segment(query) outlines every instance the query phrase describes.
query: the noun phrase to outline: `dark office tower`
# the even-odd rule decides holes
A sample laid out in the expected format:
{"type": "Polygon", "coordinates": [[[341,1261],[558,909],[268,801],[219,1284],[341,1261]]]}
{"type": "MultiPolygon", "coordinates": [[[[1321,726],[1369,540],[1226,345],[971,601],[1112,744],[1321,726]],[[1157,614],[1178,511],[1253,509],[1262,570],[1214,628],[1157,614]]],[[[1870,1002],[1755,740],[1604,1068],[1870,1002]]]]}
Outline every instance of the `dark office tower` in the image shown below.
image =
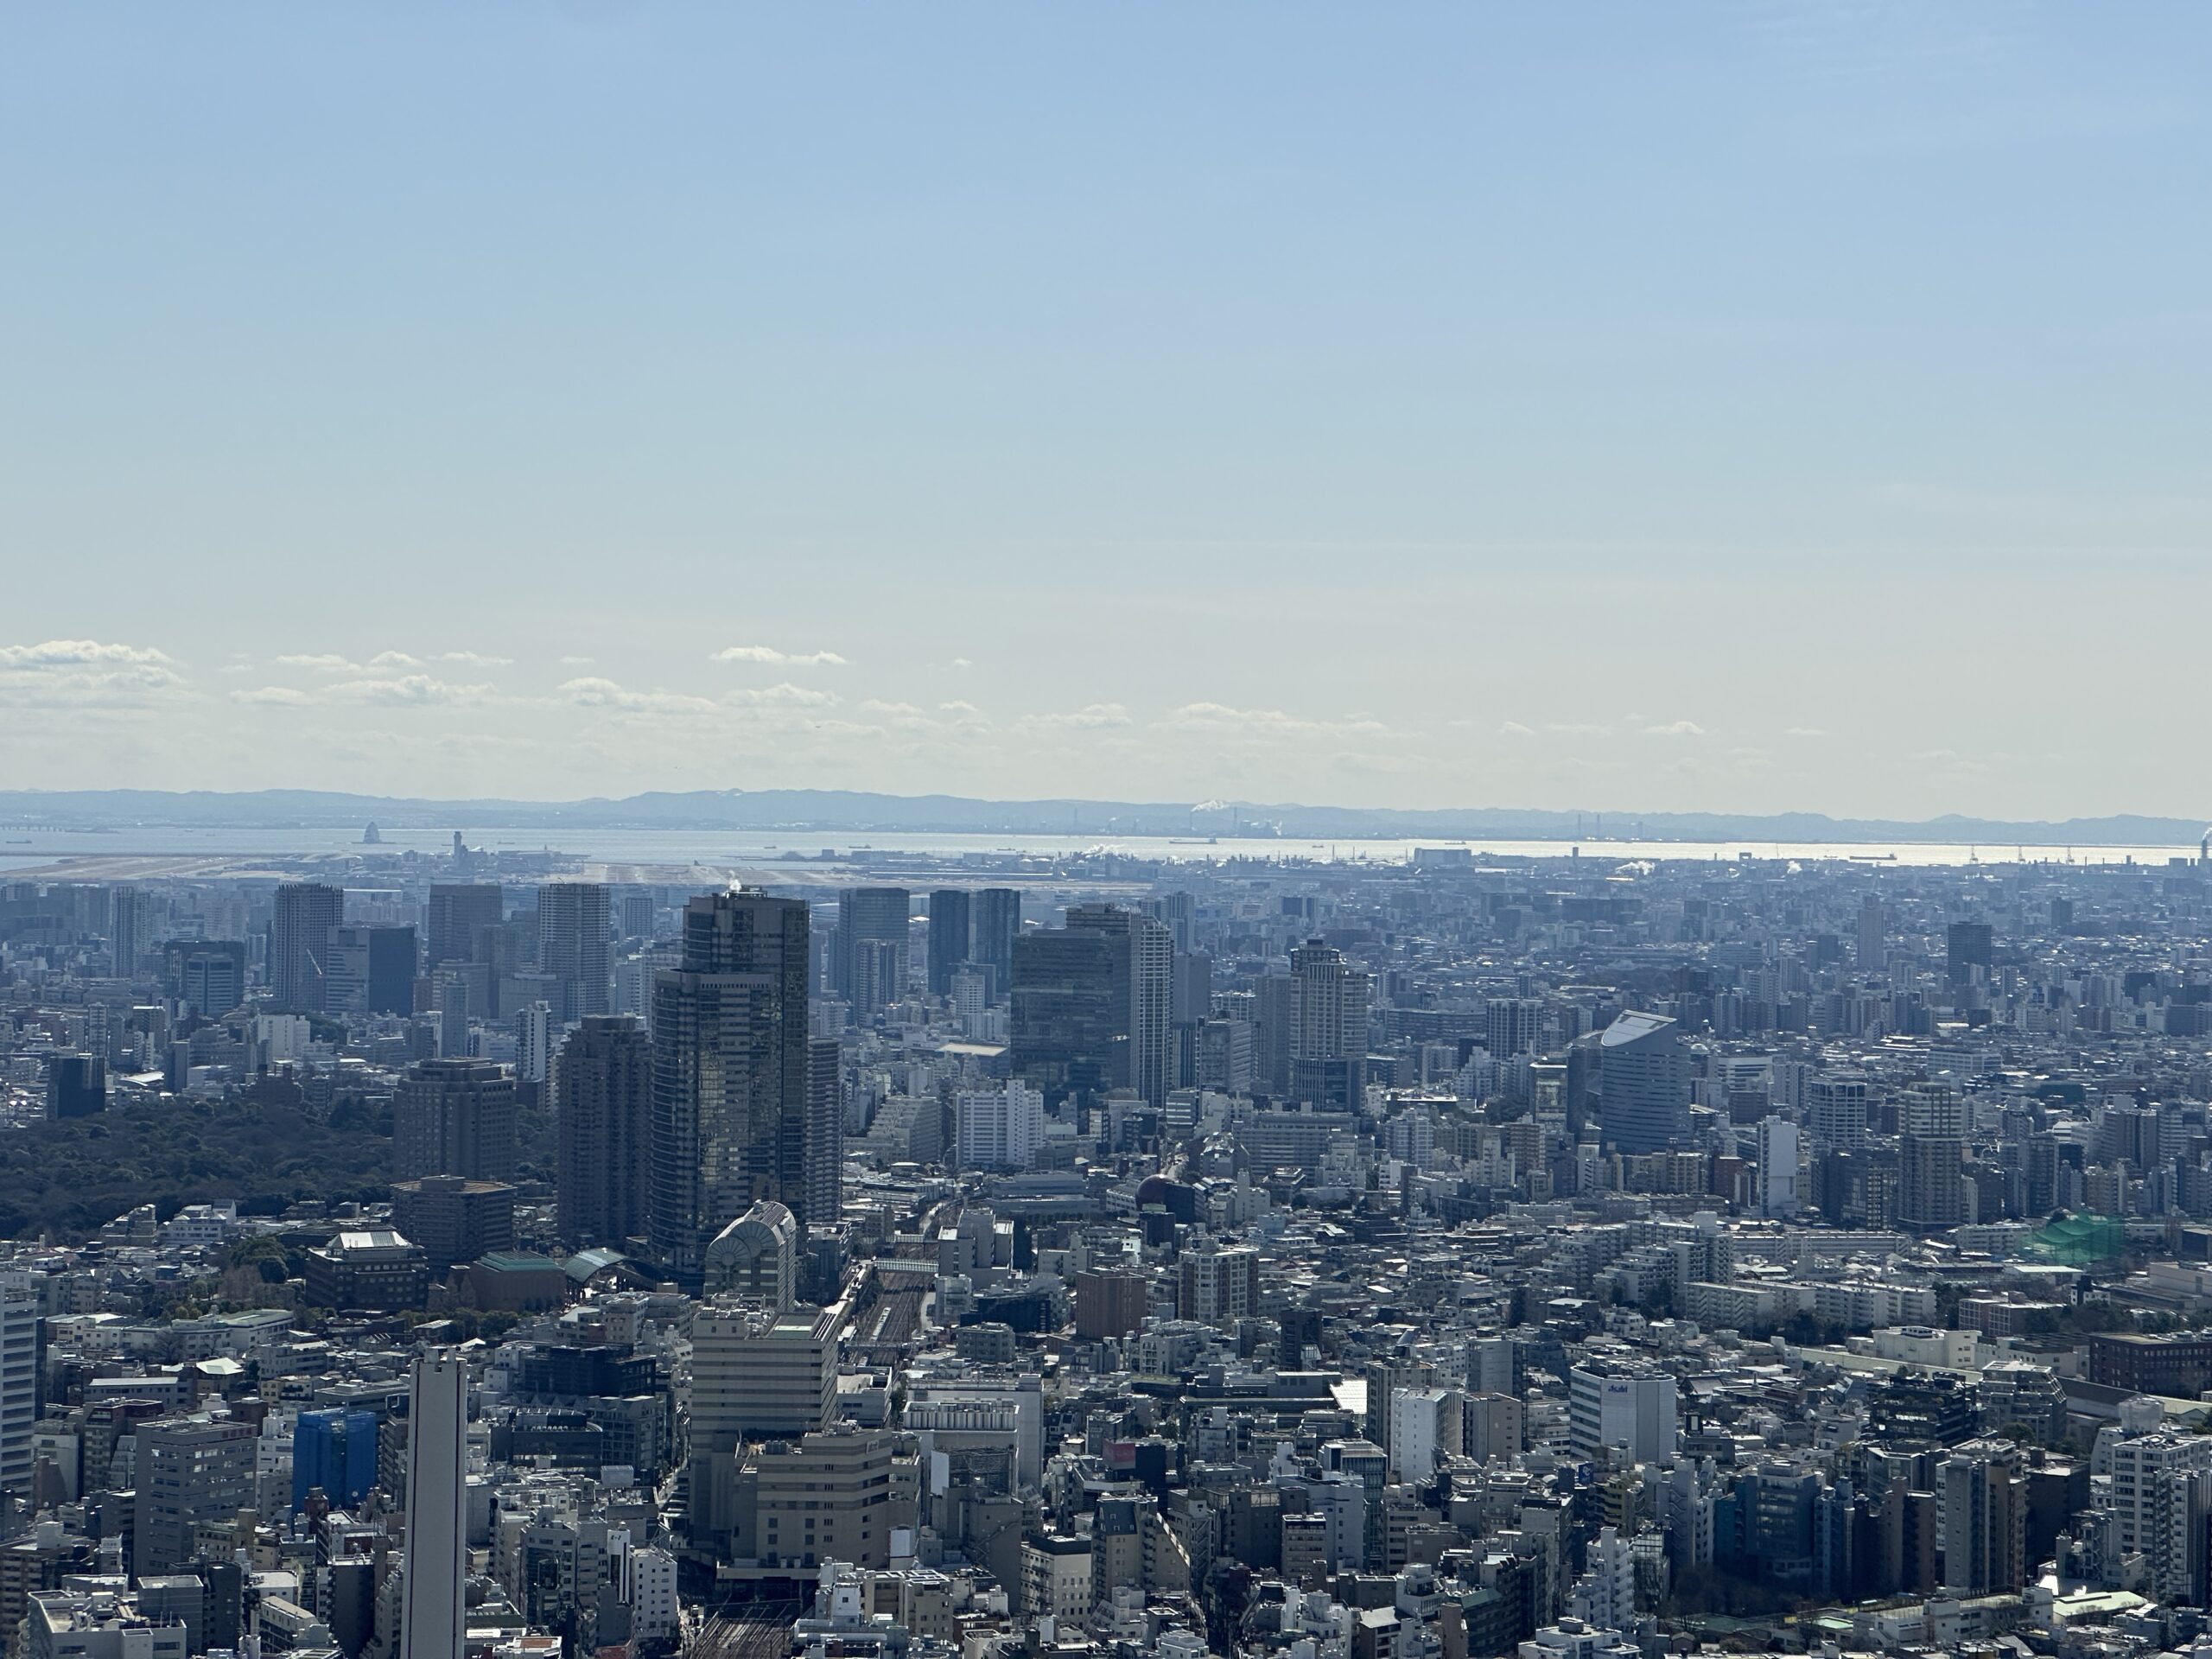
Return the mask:
{"type": "Polygon", "coordinates": [[[557,1122],[557,1211],[561,1237],[574,1247],[614,1243],[646,1233],[649,1219],[652,1160],[652,1049],[644,1025],[632,1016],[590,1015],[567,1038],[555,1055],[550,1077],[557,1122]]]}
{"type": "Polygon", "coordinates": [[[137,887],[118,887],[111,891],[108,938],[116,975],[122,978],[134,976],[154,943],[156,907],[153,896],[137,887]]]}
{"type": "Polygon", "coordinates": [[[331,1011],[411,1014],[417,964],[416,936],[414,927],[346,925],[331,930],[325,961],[325,1007],[331,1011]]]}
{"type": "Polygon", "coordinates": [[[1167,929],[1173,945],[1177,951],[1188,954],[1192,948],[1195,906],[1192,895],[1186,892],[1174,892],[1144,900],[1141,907],[1144,914],[1167,929]]]}
{"type": "Polygon", "coordinates": [[[870,1013],[905,995],[909,957],[910,893],[899,887],[860,887],[845,890],[840,896],[838,922],[831,954],[831,990],[861,1013],[870,1013]]]}
{"type": "Polygon", "coordinates": [[[1065,930],[1025,936],[1015,944],[1012,1021],[1015,1065],[1053,1102],[1071,1094],[1085,1098],[1112,1089],[1132,1089],[1152,1104],[1165,1103],[1172,1061],[1173,948],[1165,928],[1144,917],[1109,905],[1071,906],[1065,930]]]}
{"type": "Polygon", "coordinates": [[[1287,976],[1270,975],[1258,981],[1254,1009],[1255,1086],[1271,1096],[1286,1097],[1290,1094],[1293,1015],[1293,985],[1287,976]]]}
{"type": "Polygon", "coordinates": [[[1024,934],[1014,943],[1012,962],[1010,1046],[1013,1069],[1052,1105],[1071,1096],[1083,1103],[1129,1082],[1130,979],[1127,939],[1100,931],[1058,929],[1024,934]]]}
{"type": "Polygon", "coordinates": [[[974,893],[970,908],[973,920],[971,960],[988,971],[989,997],[1001,1003],[1009,997],[1012,982],[1014,942],[1021,934],[1021,900],[1018,889],[985,888],[974,893]]]}
{"type": "Polygon", "coordinates": [[[1367,975],[1347,965],[1340,952],[1316,939],[1292,951],[1290,984],[1291,1098],[1329,1111],[1355,1111],[1360,1109],[1364,1090],[1369,984],[1367,975]]]}
{"type": "Polygon", "coordinates": [[[1173,957],[1172,1019],[1178,1023],[1201,1024],[1213,1016],[1213,958],[1208,952],[1178,953],[1173,957]]]}
{"type": "Polygon", "coordinates": [[[479,929],[497,929],[503,918],[501,887],[493,884],[435,884],[429,888],[426,919],[427,969],[433,972],[442,964],[474,961],[474,942],[479,929]]]}
{"type": "Polygon", "coordinates": [[[932,995],[942,996],[949,994],[953,970],[970,960],[973,947],[971,894],[964,889],[941,889],[931,892],[929,899],[928,958],[928,988],[932,995]]]}
{"type": "Polygon", "coordinates": [[[378,927],[372,930],[369,955],[368,995],[370,1011],[406,1014],[413,1014],[414,992],[419,968],[418,936],[413,925],[378,927]]]}
{"type": "Polygon", "coordinates": [[[325,1005],[324,959],[331,931],[343,923],[343,890],[319,883],[283,883],[276,889],[269,962],[274,1005],[279,1011],[321,1011],[325,1005]]]}
{"type": "Polygon", "coordinates": [[[2047,1219],[2058,1206],[2059,1154],[2057,1136],[2046,1131],[2031,1134],[2026,1143],[2022,1211],[2024,1218],[2039,1223],[2047,1219]]]}
{"type": "Polygon", "coordinates": [[[805,1159],[810,1075],[807,906],[802,902],[742,891],[695,897],[684,909],[680,968],[657,974],[653,989],[653,1169],[650,1237],[659,1264],[685,1283],[698,1282],[706,1246],[718,1231],[757,1201],[773,1198],[798,1214],[806,1208],[805,1159]]]}
{"type": "Polygon", "coordinates": [[[1989,923],[1961,920],[1949,925],[1947,939],[1947,979],[1954,985],[1967,983],[1975,976],[1974,970],[1979,969],[1985,978],[1993,963],[1993,932],[1989,923]]]}
{"type": "Polygon", "coordinates": [[[1176,951],[1173,958],[1171,998],[1172,1040],[1174,1052],[1169,1083],[1175,1088],[1190,1087],[1199,1082],[1201,1032],[1212,1015],[1212,958],[1209,953],[1176,951]]]}
{"type": "Polygon", "coordinates": [[[1674,1020],[1646,1012],[1633,1011],[1621,1014],[1603,1033],[1600,1091],[1601,1143],[1605,1149],[1635,1154],[1660,1149],[1687,1135],[1688,1093],[1678,1026],[1674,1020]]]}
{"type": "Polygon", "coordinates": [[[104,1058],[79,1053],[55,1054],[49,1062],[47,1116],[50,1120],[86,1116],[105,1110],[107,1103],[106,1067],[104,1058]]]}
{"type": "Polygon", "coordinates": [[[1163,1106],[1171,1086],[1173,945],[1165,927],[1149,918],[1116,906],[1091,905],[1071,906],[1066,916],[1070,931],[1096,931],[1125,942],[1128,978],[1127,1074],[1124,1082],[1152,1106],[1163,1106]]]}
{"type": "Polygon", "coordinates": [[[539,970],[560,982],[563,1001],[556,1011],[565,1021],[609,1012],[613,974],[610,899],[608,887],[597,883],[563,882],[542,886],[538,892],[539,970]]]}
{"type": "Polygon", "coordinates": [[[802,1225],[834,1225],[841,1219],[842,1199],[843,1109],[841,1048],[836,1038],[810,1039],[808,1055],[808,1093],[804,1169],[804,1205],[794,1212],[802,1225]]]}
{"type": "Polygon", "coordinates": [[[248,950],[244,941],[171,940],[163,946],[163,976],[166,993],[180,1005],[180,1010],[214,1020],[245,1001],[248,950]]]}
{"type": "Polygon", "coordinates": [[[2062,936],[2069,934],[2074,927],[2075,910],[2073,900],[2062,895],[2050,899],[2049,909],[2050,931],[2062,936]]]}
{"type": "Polygon", "coordinates": [[[1878,898],[1870,893],[1862,902],[1858,921],[1856,960],[1858,967],[1864,971],[1878,971],[1885,966],[1886,957],[1885,938],[1886,926],[1884,908],[1878,898]]]}
{"type": "Polygon", "coordinates": [[[449,1058],[467,1058],[470,1048],[469,1034],[474,994],[467,972],[463,967],[449,966],[438,969],[434,981],[435,1008],[438,1015],[436,1029],[440,1055],[449,1058]]]}
{"type": "Polygon", "coordinates": [[[394,1174],[402,1180],[435,1175],[455,1175],[474,1179],[508,1181],[515,1175],[517,1155],[516,1090],[507,1069],[492,1061],[448,1057],[420,1061],[402,1077],[394,1096],[394,1174]]]}
{"type": "Polygon", "coordinates": [[[649,890],[634,889],[623,892],[620,897],[618,934],[626,940],[648,938],[652,935],[654,906],[652,893],[649,890]]]}

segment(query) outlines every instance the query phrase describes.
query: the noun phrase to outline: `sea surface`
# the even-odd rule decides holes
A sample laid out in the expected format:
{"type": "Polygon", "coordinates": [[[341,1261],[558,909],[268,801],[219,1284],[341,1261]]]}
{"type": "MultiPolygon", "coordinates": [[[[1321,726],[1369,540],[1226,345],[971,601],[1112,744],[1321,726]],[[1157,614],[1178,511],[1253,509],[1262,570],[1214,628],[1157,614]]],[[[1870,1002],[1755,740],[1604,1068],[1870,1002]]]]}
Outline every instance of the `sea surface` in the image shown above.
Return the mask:
{"type": "MultiPolygon", "coordinates": [[[[1410,861],[1418,848],[1464,847],[1480,857],[1549,859],[1855,861],[1916,866],[2037,863],[2164,865],[2171,859],[2195,859],[2197,847],[2050,846],[1951,842],[1688,842],[1624,839],[1545,840],[1350,839],[1117,836],[1109,834],[1019,835],[891,832],[505,828],[496,825],[461,825],[469,847],[496,851],[555,849],[588,860],[644,864],[732,866],[875,853],[946,859],[1027,856],[1046,861],[1103,852],[1154,860],[1201,862],[1246,858],[1392,864],[1410,861]]],[[[375,848],[362,845],[359,830],[328,826],[222,828],[149,824],[94,831],[0,826],[0,868],[49,864],[60,859],[255,857],[286,858],[445,851],[452,846],[452,830],[391,829],[375,848]]]]}

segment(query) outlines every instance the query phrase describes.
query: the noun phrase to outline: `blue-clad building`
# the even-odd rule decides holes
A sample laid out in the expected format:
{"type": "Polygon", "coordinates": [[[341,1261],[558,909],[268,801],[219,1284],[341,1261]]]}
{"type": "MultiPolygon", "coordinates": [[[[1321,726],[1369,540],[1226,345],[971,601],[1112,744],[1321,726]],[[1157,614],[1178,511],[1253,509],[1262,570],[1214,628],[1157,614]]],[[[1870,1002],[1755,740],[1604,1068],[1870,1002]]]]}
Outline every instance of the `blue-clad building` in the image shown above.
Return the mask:
{"type": "Polygon", "coordinates": [[[294,1430],[292,1510],[302,1510],[309,1490],[320,1486],[334,1507],[349,1507],[364,1500],[376,1481],[378,1460],[378,1418],[372,1411],[330,1408],[301,1412],[294,1430]]]}

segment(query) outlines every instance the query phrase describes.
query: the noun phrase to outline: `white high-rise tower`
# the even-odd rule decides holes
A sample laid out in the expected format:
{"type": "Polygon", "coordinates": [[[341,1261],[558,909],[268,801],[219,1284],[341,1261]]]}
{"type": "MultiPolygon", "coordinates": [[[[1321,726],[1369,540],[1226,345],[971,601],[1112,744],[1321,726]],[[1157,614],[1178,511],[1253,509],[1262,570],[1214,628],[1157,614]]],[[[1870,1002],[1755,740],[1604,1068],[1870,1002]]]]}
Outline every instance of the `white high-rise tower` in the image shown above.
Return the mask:
{"type": "Polygon", "coordinates": [[[467,1376],[466,1364],[451,1351],[440,1350],[416,1361],[410,1392],[405,1562],[399,1659],[461,1659],[464,1649],[464,1573],[467,1376]]]}

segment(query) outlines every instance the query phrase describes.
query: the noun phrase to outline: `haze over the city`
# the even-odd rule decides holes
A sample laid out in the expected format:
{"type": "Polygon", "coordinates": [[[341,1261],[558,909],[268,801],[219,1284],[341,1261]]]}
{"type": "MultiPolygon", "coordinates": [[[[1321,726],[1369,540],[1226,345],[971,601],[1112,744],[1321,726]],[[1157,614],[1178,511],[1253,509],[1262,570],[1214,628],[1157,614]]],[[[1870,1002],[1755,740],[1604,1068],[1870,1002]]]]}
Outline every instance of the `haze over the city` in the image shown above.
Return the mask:
{"type": "Polygon", "coordinates": [[[2199,755],[2212,549],[2211,14],[2202,5],[1819,0],[468,5],[17,0],[0,14],[0,1659],[2212,1659],[2212,801],[2199,755]]]}
{"type": "Polygon", "coordinates": [[[320,788],[545,798],[724,785],[1387,805],[2038,817],[2202,811],[2188,743],[2208,587],[2206,169],[2202,10],[1993,6],[880,9],[840,16],[732,8],[20,10],[0,60],[0,777],[22,787],[320,788]]]}

